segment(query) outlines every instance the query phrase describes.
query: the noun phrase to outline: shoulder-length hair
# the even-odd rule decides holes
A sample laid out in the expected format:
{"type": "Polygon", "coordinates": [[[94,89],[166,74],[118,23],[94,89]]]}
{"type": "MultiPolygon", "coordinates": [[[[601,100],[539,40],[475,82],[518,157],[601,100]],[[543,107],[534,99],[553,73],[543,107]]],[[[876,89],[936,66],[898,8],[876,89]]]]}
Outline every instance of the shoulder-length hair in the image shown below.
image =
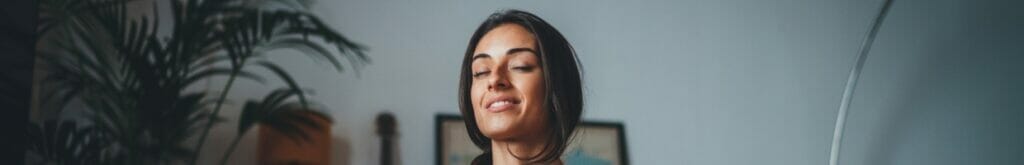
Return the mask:
{"type": "Polygon", "coordinates": [[[501,10],[491,15],[480,25],[472,36],[466,50],[461,69],[459,88],[459,103],[461,114],[465,117],[465,122],[470,138],[477,147],[481,148],[485,152],[473,160],[473,164],[491,164],[491,139],[483,135],[477,125],[470,96],[472,82],[471,71],[472,56],[475,48],[482,37],[488,32],[501,24],[512,23],[522,26],[532,34],[535,39],[543,74],[546,99],[543,104],[549,114],[547,118],[549,135],[547,142],[540,154],[516,158],[530,162],[545,162],[558,159],[569,144],[575,129],[581,118],[583,103],[581,68],[573,48],[561,33],[557,31],[554,27],[535,15],[527,12],[516,10],[501,10]]]}

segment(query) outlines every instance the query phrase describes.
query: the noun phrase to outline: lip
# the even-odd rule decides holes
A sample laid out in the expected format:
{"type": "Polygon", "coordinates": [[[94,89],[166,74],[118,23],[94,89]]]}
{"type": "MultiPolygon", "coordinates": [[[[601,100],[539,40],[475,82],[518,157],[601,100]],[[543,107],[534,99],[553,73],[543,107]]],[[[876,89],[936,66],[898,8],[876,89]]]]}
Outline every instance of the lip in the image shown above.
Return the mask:
{"type": "Polygon", "coordinates": [[[505,111],[510,110],[515,106],[517,106],[521,101],[518,99],[514,97],[505,95],[500,95],[486,100],[484,105],[487,111],[492,112],[501,112],[505,111]],[[495,103],[497,103],[500,105],[495,105],[495,103]]]}

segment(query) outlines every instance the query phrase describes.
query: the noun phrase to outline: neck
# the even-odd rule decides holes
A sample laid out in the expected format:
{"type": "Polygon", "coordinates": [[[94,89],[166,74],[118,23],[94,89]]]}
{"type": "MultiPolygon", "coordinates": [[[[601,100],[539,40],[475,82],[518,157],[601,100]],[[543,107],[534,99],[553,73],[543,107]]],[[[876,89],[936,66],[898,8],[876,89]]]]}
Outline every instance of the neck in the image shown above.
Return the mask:
{"type": "MultiPolygon", "coordinates": [[[[512,140],[506,141],[492,140],[491,146],[493,165],[514,165],[529,164],[528,160],[521,160],[518,158],[528,158],[533,157],[541,153],[545,146],[545,142],[543,140],[533,141],[522,141],[512,140]]],[[[563,163],[559,158],[548,162],[540,162],[535,164],[557,164],[559,165],[563,163]]]]}

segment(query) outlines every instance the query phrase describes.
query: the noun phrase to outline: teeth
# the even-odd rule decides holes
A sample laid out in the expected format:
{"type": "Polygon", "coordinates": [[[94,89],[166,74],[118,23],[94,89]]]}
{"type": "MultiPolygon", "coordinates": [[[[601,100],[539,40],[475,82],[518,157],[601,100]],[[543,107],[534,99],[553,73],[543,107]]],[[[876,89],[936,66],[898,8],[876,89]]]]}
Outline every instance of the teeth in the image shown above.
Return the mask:
{"type": "Polygon", "coordinates": [[[495,107],[502,106],[512,103],[508,101],[498,101],[493,103],[488,107],[495,107]]]}

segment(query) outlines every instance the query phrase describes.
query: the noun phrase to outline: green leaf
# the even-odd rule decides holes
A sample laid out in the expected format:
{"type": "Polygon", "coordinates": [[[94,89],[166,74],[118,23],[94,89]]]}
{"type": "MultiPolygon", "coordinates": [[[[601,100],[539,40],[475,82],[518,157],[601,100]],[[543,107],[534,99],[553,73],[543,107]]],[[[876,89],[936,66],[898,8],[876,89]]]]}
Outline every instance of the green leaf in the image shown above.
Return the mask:
{"type": "Polygon", "coordinates": [[[298,97],[303,106],[303,110],[308,108],[308,103],[303,92],[299,86],[291,76],[284,70],[280,67],[273,63],[265,61],[259,61],[255,63],[271,71],[285,82],[291,89],[296,90],[298,97]]]}
{"type": "Polygon", "coordinates": [[[278,49],[291,49],[299,51],[313,58],[322,59],[328,62],[339,72],[343,71],[343,67],[338,59],[334,55],[321,45],[314,42],[306,39],[296,38],[286,38],[273,41],[264,51],[268,51],[278,49]]]}
{"type": "Polygon", "coordinates": [[[259,103],[254,101],[247,101],[243,107],[240,117],[238,126],[237,131],[239,136],[243,135],[244,133],[256,123],[264,119],[266,109],[261,109],[259,103]]]}
{"type": "Polygon", "coordinates": [[[276,118],[272,117],[267,119],[260,122],[263,126],[268,126],[275,130],[280,132],[290,139],[298,144],[303,141],[309,139],[309,135],[304,132],[299,126],[288,120],[284,120],[283,118],[276,118]]]}
{"type": "Polygon", "coordinates": [[[281,109],[277,107],[280,107],[285,104],[287,104],[283,102],[291,97],[300,94],[302,91],[291,88],[280,88],[265,97],[262,104],[261,108],[268,109],[277,110],[281,109]]]}
{"type": "MultiPolygon", "coordinates": [[[[236,70],[227,68],[211,68],[205,69],[194,73],[185,80],[182,84],[189,85],[196,82],[200,80],[206,79],[215,76],[232,76],[232,73],[236,71],[236,70]]],[[[256,74],[243,70],[237,70],[237,73],[233,76],[249,79],[261,83],[265,83],[265,80],[260,76],[256,74]]]]}

